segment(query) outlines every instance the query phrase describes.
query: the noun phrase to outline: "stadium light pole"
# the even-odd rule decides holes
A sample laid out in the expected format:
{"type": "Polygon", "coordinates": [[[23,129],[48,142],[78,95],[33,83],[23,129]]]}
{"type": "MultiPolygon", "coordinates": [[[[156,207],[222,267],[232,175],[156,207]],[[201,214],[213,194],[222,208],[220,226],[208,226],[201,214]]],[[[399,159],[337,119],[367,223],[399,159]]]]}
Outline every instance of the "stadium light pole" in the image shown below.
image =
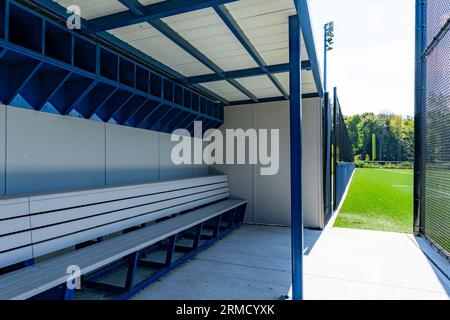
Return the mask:
{"type": "Polygon", "coordinates": [[[327,92],[327,52],[333,50],[334,40],[334,22],[333,21],[326,23],[324,26],[324,92],[327,92]]]}

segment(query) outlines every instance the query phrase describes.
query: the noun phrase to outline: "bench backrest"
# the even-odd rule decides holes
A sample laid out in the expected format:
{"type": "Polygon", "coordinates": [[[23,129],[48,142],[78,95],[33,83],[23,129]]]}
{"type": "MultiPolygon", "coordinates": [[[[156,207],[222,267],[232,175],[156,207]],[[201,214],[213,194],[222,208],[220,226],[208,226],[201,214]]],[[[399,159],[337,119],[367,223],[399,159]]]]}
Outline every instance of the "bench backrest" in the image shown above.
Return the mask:
{"type": "Polygon", "coordinates": [[[142,224],[147,223],[220,200],[229,198],[228,180],[226,176],[209,176],[204,177],[129,186],[106,188],[83,191],[34,196],[23,198],[0,200],[0,268],[9,265],[47,254],[62,249],[142,224]]]}

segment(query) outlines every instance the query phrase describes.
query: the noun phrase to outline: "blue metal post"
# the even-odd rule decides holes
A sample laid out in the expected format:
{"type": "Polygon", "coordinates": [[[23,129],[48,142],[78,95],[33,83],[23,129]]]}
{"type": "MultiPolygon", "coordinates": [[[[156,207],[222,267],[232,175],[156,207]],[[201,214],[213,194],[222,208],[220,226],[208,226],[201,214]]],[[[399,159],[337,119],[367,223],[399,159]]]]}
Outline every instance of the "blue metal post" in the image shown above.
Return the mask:
{"type": "Polygon", "coordinates": [[[324,87],[324,93],[328,92],[327,91],[327,24],[325,24],[324,27],[324,87]]]}
{"type": "Polygon", "coordinates": [[[291,160],[291,214],[292,236],[292,300],[303,300],[303,229],[302,196],[302,107],[301,72],[301,34],[299,16],[291,16],[289,19],[289,41],[290,71],[290,116],[291,160]]]}
{"type": "Polygon", "coordinates": [[[332,119],[331,104],[328,91],[326,92],[324,101],[325,107],[325,127],[326,129],[324,134],[326,135],[325,152],[326,159],[325,170],[325,184],[326,214],[327,218],[331,216],[332,212],[332,207],[331,184],[332,175],[331,166],[331,150],[332,144],[331,142],[332,136],[331,132],[332,128],[332,119]]]}
{"type": "Polygon", "coordinates": [[[426,36],[427,34],[426,19],[427,12],[425,0],[416,0],[416,26],[415,65],[415,152],[414,175],[414,232],[416,235],[422,233],[424,228],[424,219],[422,210],[423,184],[423,176],[421,168],[423,149],[423,142],[425,131],[423,127],[424,123],[423,120],[425,109],[426,87],[425,88],[426,74],[426,68],[425,59],[423,55],[426,49],[426,36]]]}

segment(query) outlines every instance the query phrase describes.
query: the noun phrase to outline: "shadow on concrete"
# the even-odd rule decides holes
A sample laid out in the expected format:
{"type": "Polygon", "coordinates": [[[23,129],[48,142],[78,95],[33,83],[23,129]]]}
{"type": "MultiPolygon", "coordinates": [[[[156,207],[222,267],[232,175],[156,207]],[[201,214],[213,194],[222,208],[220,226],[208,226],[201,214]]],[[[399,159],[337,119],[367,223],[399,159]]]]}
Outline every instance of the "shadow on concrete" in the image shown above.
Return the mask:
{"type": "Polygon", "coordinates": [[[411,240],[420,248],[423,253],[427,258],[430,265],[445,290],[450,298],[450,286],[448,285],[450,282],[450,260],[445,258],[441,253],[439,253],[437,248],[433,247],[430,241],[421,236],[411,236],[411,240]]]}

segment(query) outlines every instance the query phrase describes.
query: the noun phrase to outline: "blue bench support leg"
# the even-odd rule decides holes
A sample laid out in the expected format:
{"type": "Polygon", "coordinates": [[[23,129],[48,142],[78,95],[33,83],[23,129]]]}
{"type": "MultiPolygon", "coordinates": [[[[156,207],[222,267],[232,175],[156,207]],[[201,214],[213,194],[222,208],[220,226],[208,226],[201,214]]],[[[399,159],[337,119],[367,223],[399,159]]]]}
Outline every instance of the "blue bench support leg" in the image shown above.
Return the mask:
{"type": "Polygon", "coordinates": [[[126,280],[125,285],[125,289],[127,292],[130,291],[133,285],[135,275],[139,260],[140,256],[140,252],[138,251],[129,256],[128,259],[129,259],[129,263],[126,280]]]}
{"type": "MultiPolygon", "coordinates": [[[[201,223],[193,228],[194,232],[192,235],[194,240],[192,248],[181,257],[174,261],[174,254],[177,248],[176,243],[179,238],[178,234],[174,235],[169,238],[168,244],[162,245],[166,252],[165,263],[146,261],[141,259],[147,252],[150,253],[161,249],[161,243],[151,246],[145,250],[136,252],[110,266],[96,272],[84,278],[83,283],[84,287],[115,294],[115,299],[121,300],[129,298],[141,290],[157,280],[184,262],[192,258],[193,256],[209,247],[216,241],[223,238],[230,233],[242,223],[247,205],[243,205],[218,216],[205,223],[201,223]],[[99,282],[95,281],[106,275],[114,272],[122,267],[128,263],[128,269],[124,287],[99,282]],[[147,279],[134,285],[136,273],[138,266],[160,269],[147,279]],[[199,244],[203,237],[202,232],[212,221],[213,237],[209,236],[206,242],[199,244]],[[221,232],[220,228],[223,220],[227,222],[227,228],[221,232]]],[[[32,299],[51,300],[61,299],[68,300],[74,300],[75,289],[69,289],[65,284],[54,288],[32,299]]]]}
{"type": "Polygon", "coordinates": [[[214,225],[213,238],[216,238],[220,233],[220,227],[222,220],[222,215],[221,215],[217,217],[217,221],[215,227],[214,225]]]}
{"type": "Polygon", "coordinates": [[[229,224],[228,228],[231,229],[233,228],[235,220],[237,209],[238,208],[236,208],[231,211],[233,212],[230,212],[229,220],[229,224]]]}
{"type": "Polygon", "coordinates": [[[65,291],[64,300],[68,301],[69,300],[74,300],[75,290],[76,289],[72,289],[66,288],[65,291]]]}
{"type": "Polygon", "coordinates": [[[35,264],[35,260],[33,257],[32,259],[26,260],[24,263],[24,267],[28,267],[33,265],[35,264]]]}
{"type": "Polygon", "coordinates": [[[199,245],[201,238],[203,227],[203,222],[196,227],[195,238],[193,244],[193,250],[196,250],[199,246],[199,245]]]}
{"type": "Polygon", "coordinates": [[[177,241],[178,235],[173,235],[169,240],[169,244],[167,247],[167,251],[165,263],[165,267],[170,267],[170,266],[172,263],[175,250],[176,243],[177,241]]]}

